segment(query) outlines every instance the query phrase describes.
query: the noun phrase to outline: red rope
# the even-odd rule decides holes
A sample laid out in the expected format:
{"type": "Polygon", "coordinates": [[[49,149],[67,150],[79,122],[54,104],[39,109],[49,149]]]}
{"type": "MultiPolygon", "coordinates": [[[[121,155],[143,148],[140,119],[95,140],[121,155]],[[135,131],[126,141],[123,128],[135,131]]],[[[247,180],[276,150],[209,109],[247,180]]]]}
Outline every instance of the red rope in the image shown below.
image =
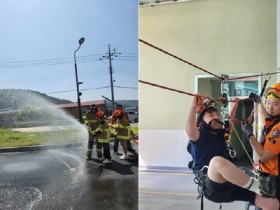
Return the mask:
{"type": "Polygon", "coordinates": [[[157,87],[164,89],[165,89],[176,92],[192,96],[196,96],[197,95],[186,92],[175,89],[160,85],[153,83],[148,82],[141,80],[138,81],[141,83],[146,84],[157,87]]]}
{"type": "MultiPolygon", "coordinates": [[[[211,75],[216,77],[221,80],[224,81],[224,78],[214,74],[208,71],[207,70],[200,67],[185,60],[177,56],[162,49],[148,42],[141,39],[139,39],[139,41],[147,45],[164,53],[187,64],[205,72],[211,75]]],[[[266,75],[271,75],[280,73],[280,72],[271,72],[273,73],[269,73],[256,75],[249,76],[237,77],[229,79],[228,80],[228,81],[231,80],[245,79],[248,78],[262,76],[266,75]]]]}
{"type": "MultiPolygon", "coordinates": [[[[160,88],[176,92],[187,95],[192,96],[196,96],[198,95],[194,94],[186,92],[172,88],[171,88],[164,86],[149,82],[141,80],[137,80],[141,83],[149,85],[160,88]]],[[[211,100],[223,103],[223,100],[221,99],[211,99],[211,100]]],[[[239,101],[248,100],[252,100],[249,98],[245,98],[243,99],[239,99],[239,101]]],[[[234,102],[236,101],[234,98],[233,100],[229,100],[228,102],[234,102]]]]}
{"type": "Polygon", "coordinates": [[[160,48],[155,46],[155,45],[149,43],[141,39],[138,40],[143,43],[160,51],[166,54],[183,62],[188,64],[189,65],[201,70],[211,75],[216,77],[221,80],[224,80],[224,78],[214,74],[210,72],[205,69],[202,68],[187,61],[179,57],[164,50],[160,48]]]}
{"type": "Polygon", "coordinates": [[[227,80],[234,80],[243,79],[250,78],[254,77],[263,76],[271,75],[280,73],[280,72],[274,72],[270,73],[256,75],[248,76],[239,77],[235,77],[227,80]]]}

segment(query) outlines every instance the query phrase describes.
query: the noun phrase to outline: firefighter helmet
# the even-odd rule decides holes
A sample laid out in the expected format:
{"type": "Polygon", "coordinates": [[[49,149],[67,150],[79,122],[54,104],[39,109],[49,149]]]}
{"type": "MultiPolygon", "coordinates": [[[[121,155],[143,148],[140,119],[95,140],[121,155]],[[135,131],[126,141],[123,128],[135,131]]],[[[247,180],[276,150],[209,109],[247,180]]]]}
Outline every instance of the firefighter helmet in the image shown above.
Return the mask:
{"type": "Polygon", "coordinates": [[[98,111],[97,113],[96,111],[96,116],[100,119],[104,118],[104,113],[102,111],[98,111]]]}
{"type": "Polygon", "coordinates": [[[97,112],[98,110],[98,106],[94,104],[92,104],[89,109],[92,111],[97,112]]]}
{"type": "Polygon", "coordinates": [[[118,110],[114,111],[113,115],[118,119],[121,119],[123,115],[123,114],[122,110],[118,110]]]}

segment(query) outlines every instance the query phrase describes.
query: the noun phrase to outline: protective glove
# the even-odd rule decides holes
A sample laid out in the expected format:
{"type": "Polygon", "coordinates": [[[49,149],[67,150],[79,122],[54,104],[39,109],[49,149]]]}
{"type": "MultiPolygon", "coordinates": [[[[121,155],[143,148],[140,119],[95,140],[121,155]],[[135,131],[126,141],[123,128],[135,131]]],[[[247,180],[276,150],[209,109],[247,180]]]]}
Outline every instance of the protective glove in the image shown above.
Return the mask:
{"type": "Polygon", "coordinates": [[[261,102],[261,98],[258,94],[251,92],[249,96],[249,98],[255,102],[257,104],[259,104],[261,102]]]}
{"type": "Polygon", "coordinates": [[[252,126],[247,123],[249,122],[242,122],[241,125],[242,130],[245,134],[247,139],[248,138],[249,139],[253,134],[253,130],[252,126]]]}
{"type": "Polygon", "coordinates": [[[98,130],[96,132],[95,130],[95,135],[100,135],[102,132],[98,130]]]}

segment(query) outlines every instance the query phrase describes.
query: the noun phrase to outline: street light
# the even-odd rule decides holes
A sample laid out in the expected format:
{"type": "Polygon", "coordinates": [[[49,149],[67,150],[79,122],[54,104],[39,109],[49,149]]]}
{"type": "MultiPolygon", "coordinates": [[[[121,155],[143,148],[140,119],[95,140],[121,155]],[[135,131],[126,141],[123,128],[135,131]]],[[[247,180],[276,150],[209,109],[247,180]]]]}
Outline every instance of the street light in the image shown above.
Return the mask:
{"type": "Polygon", "coordinates": [[[77,48],[74,52],[75,73],[76,79],[77,95],[78,107],[79,119],[80,123],[83,123],[82,117],[81,104],[80,97],[82,94],[79,90],[79,85],[84,83],[78,81],[77,65],[76,62],[76,52],[78,51],[85,40],[85,38],[83,37],[79,39],[79,45],[78,50],[77,48]]]}

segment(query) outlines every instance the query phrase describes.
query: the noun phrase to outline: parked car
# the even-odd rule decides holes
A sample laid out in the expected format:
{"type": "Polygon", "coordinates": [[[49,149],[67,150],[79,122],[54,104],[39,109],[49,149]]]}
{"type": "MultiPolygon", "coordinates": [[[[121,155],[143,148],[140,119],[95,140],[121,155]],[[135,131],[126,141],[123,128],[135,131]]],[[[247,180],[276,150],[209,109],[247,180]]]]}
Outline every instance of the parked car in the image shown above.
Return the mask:
{"type": "Polygon", "coordinates": [[[138,123],[138,112],[136,112],[128,111],[127,114],[128,112],[129,121],[132,122],[138,123]]]}

